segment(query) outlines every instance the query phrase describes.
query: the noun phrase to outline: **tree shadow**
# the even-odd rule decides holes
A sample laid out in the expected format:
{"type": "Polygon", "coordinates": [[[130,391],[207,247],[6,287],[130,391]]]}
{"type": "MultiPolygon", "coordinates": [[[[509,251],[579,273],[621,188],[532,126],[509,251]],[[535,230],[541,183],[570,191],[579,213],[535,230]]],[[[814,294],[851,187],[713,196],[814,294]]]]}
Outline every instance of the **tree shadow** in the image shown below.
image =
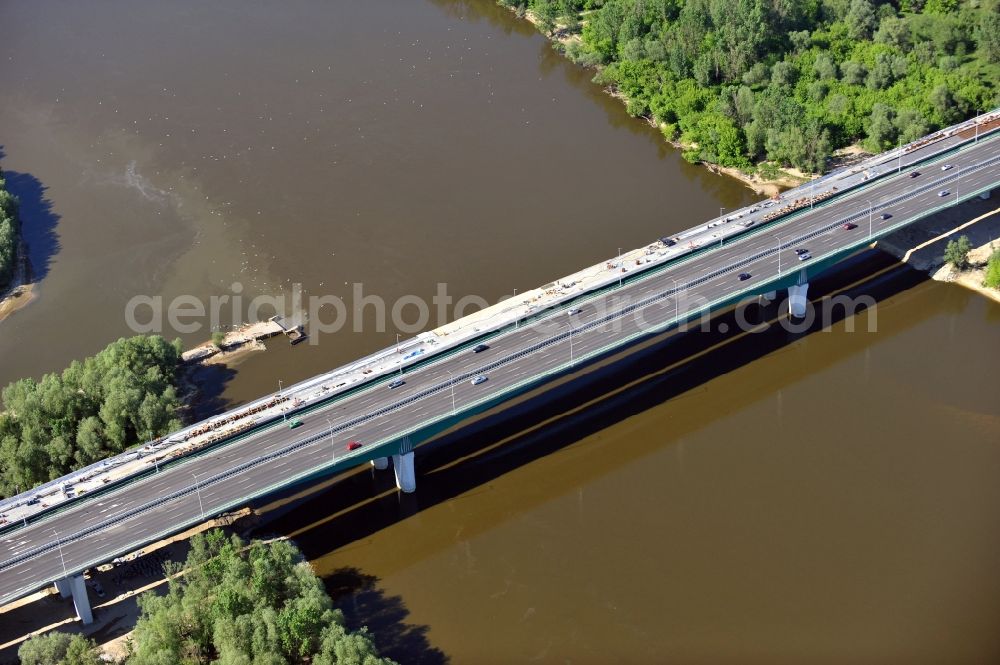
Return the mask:
{"type": "MultiPolygon", "coordinates": [[[[56,230],[60,217],[53,212],[51,201],[45,195],[47,188],[37,178],[30,174],[11,170],[3,170],[7,190],[19,199],[19,215],[21,227],[21,237],[27,249],[31,281],[39,281],[47,275],[53,258],[61,248],[56,230]]],[[[0,145],[0,161],[5,155],[0,145]]]]}
{"type": "Polygon", "coordinates": [[[422,665],[443,665],[451,661],[444,652],[431,645],[427,637],[429,626],[411,624],[404,621],[409,613],[401,596],[388,596],[377,586],[378,578],[363,573],[357,568],[339,568],[324,578],[324,583],[334,601],[334,605],[344,613],[347,628],[354,632],[366,625],[371,632],[370,636],[381,655],[402,663],[422,665]]]}
{"type": "MultiPolygon", "coordinates": [[[[375,471],[368,467],[347,473],[313,492],[307,490],[270,520],[275,530],[292,536],[311,561],[492,481],[505,474],[555,452],[626,419],[693,390],[703,389],[706,383],[822,329],[819,318],[805,330],[792,332],[778,325],[720,346],[738,324],[732,311],[713,318],[711,329],[678,334],[632,351],[587,374],[577,376],[558,386],[546,387],[524,401],[458,427],[421,446],[416,457],[418,491],[407,496],[395,493],[392,471],[375,471]]],[[[815,297],[841,290],[850,297],[870,294],[877,303],[928,280],[925,275],[905,266],[886,275],[858,283],[880,269],[898,265],[893,258],[877,250],[870,250],[843,263],[836,274],[811,281],[810,296],[815,297]]],[[[638,440],[624,444],[592,471],[596,476],[644,455],[663,443],[638,440]]],[[[698,416],[677,413],[670,436],[675,441],[705,425],[698,416]]],[[[782,376],[768,377],[775,388],[793,383],[818,367],[800,367],[792,363],[782,376]]],[[[716,415],[723,416],[760,398],[751,390],[717,405],[716,415]]],[[[765,307],[753,306],[746,312],[751,324],[766,321],[777,316],[777,302],[765,307]]],[[[851,336],[841,349],[843,355],[858,352],[867,345],[865,334],[851,336]]],[[[827,323],[842,321],[847,311],[838,307],[827,323]]],[[[827,356],[826,363],[835,363],[843,356],[827,356]]],[[[414,543],[413,558],[422,556],[414,543]]],[[[905,321],[903,328],[916,322],[905,321]]]]}
{"type": "Polygon", "coordinates": [[[190,411],[184,419],[188,422],[197,422],[220,414],[231,409],[236,406],[223,396],[227,386],[237,374],[237,370],[222,364],[193,364],[185,368],[184,379],[187,385],[184,390],[189,396],[190,411]]]}

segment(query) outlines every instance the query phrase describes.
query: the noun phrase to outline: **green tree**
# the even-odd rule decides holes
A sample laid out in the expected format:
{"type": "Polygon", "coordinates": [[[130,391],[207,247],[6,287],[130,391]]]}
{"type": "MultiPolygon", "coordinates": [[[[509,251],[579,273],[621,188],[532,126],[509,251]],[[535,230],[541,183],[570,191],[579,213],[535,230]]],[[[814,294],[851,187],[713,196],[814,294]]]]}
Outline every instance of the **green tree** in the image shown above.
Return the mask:
{"type": "Polygon", "coordinates": [[[876,17],[875,8],[869,0],[851,0],[850,8],[845,18],[845,22],[851,37],[858,40],[865,40],[870,38],[876,25],[876,17]]]}
{"type": "Polygon", "coordinates": [[[163,435],[180,427],[178,413],[180,402],[175,385],[180,359],[180,345],[169,343],[157,336],[119,339],[93,357],[73,363],[60,374],[48,374],[38,382],[28,379],[14,382],[1,391],[5,412],[0,414],[0,493],[9,494],[17,487],[26,488],[60,476],[138,443],[163,435]]]}
{"type": "Polygon", "coordinates": [[[97,653],[95,643],[79,634],[72,635],[61,632],[51,632],[46,634],[33,637],[22,644],[18,651],[18,655],[22,665],[102,665],[103,662],[97,653]]]}
{"type": "Polygon", "coordinates": [[[1000,289],[1000,249],[995,249],[992,253],[988,260],[985,272],[983,285],[990,288],[1000,289]]]}
{"type": "Polygon", "coordinates": [[[236,536],[229,538],[217,530],[192,537],[191,550],[184,565],[168,569],[169,581],[167,593],[163,597],[147,593],[138,598],[141,613],[135,629],[132,652],[127,662],[131,665],[181,663],[284,664],[298,662],[391,665],[391,660],[380,658],[366,630],[351,634],[345,628],[343,615],[335,610],[321,583],[291,544],[286,541],[245,543],[236,536]],[[172,575],[183,569],[184,575],[172,575]]]}
{"type": "Polygon", "coordinates": [[[943,260],[959,270],[963,270],[969,267],[968,255],[972,248],[968,237],[964,235],[955,240],[950,240],[946,247],[943,260]]]}
{"type": "Polygon", "coordinates": [[[994,5],[992,9],[981,12],[975,34],[980,52],[987,63],[1000,63],[1000,5],[994,5]]]}
{"type": "Polygon", "coordinates": [[[560,10],[555,0],[534,0],[532,10],[540,28],[545,34],[549,35],[553,33],[560,10]]]}
{"type": "Polygon", "coordinates": [[[0,290],[8,285],[12,277],[17,259],[17,248],[19,240],[20,225],[18,219],[18,200],[6,190],[6,181],[2,171],[0,171],[0,290]]]}

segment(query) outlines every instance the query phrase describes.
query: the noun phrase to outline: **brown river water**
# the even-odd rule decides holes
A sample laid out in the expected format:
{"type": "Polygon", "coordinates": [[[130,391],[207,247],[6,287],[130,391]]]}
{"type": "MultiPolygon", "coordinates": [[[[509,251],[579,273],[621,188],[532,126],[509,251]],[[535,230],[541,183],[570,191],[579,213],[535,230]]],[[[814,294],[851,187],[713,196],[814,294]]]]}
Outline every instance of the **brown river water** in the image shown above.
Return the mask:
{"type": "MultiPolygon", "coordinates": [[[[955,287],[908,278],[880,294],[876,333],[846,332],[844,322],[743,359],[748,343],[704,355],[695,369],[657,374],[667,361],[654,353],[629,388],[613,382],[504,431],[479,431],[460,443],[465,457],[435,449],[420,462],[417,495],[397,499],[386,477],[362,472],[272,527],[299,541],[353,623],[369,623],[386,652],[403,662],[992,662],[1000,652],[1000,405],[994,381],[1000,373],[1000,307],[955,287]],[[360,504],[346,515],[330,510],[341,503],[360,504]]],[[[8,183],[21,198],[40,299],[0,324],[0,384],[58,369],[131,332],[124,313],[133,296],[179,297],[290,295],[293,283],[312,296],[338,296],[351,307],[355,284],[391,304],[410,294],[429,301],[443,282],[454,299],[474,294],[490,301],[541,284],[754,199],[740,184],[686,163],[649,128],[589,81],[593,74],[566,63],[535,30],[488,1],[429,0],[350,2],[43,2],[0,4],[0,144],[8,183]]],[[[371,309],[345,329],[290,348],[281,338],[222,375],[221,399],[237,403],[394,343],[395,328],[378,329],[371,309]]],[[[207,316],[198,330],[181,334],[164,320],[164,333],[192,345],[210,336],[207,316]]],[[[227,305],[218,324],[234,323],[227,305]]]]}

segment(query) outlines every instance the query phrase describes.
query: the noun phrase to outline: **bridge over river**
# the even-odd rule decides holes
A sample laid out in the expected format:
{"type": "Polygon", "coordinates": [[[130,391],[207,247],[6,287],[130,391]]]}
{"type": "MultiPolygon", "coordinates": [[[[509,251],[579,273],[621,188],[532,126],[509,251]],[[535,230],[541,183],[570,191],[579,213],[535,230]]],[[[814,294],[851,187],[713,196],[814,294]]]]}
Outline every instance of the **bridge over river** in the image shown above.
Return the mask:
{"type": "Polygon", "coordinates": [[[414,448],[452,426],[631,345],[749,297],[775,298],[779,289],[787,289],[791,315],[806,314],[809,279],[885,235],[973,195],[987,197],[1000,178],[1000,110],[804,185],[783,195],[624,254],[343,367],[338,368],[106,462],[0,503],[0,606],[50,583],[72,598],[83,622],[93,620],[82,571],[256,498],[366,463],[385,470],[391,457],[398,487],[405,492],[415,491],[414,448]]]}

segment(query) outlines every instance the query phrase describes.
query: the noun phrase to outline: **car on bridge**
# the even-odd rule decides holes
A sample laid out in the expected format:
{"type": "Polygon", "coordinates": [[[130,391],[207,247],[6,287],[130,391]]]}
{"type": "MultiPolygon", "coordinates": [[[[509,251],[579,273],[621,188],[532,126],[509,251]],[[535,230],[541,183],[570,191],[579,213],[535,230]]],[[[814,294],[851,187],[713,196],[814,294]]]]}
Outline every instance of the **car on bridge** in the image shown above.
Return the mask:
{"type": "Polygon", "coordinates": [[[856,228],[857,228],[857,224],[849,222],[842,225],[842,228],[846,230],[852,230],[856,228]]]}
{"type": "Polygon", "coordinates": [[[404,380],[400,378],[395,380],[388,384],[390,389],[394,389],[400,387],[405,384],[404,380]]]}
{"type": "Polygon", "coordinates": [[[752,275],[750,273],[744,272],[738,275],[739,280],[741,281],[745,281],[751,279],[752,275]]]}
{"type": "Polygon", "coordinates": [[[941,166],[941,171],[945,171],[949,170],[954,167],[950,164],[945,164],[941,166]]]}
{"type": "Polygon", "coordinates": [[[583,310],[581,309],[583,308],[575,307],[568,310],[567,314],[570,316],[578,314],[583,310]]]}
{"type": "Polygon", "coordinates": [[[944,197],[949,195],[951,191],[945,190],[941,190],[938,194],[939,197],[944,197]]]}
{"type": "Polygon", "coordinates": [[[471,380],[471,385],[478,385],[484,383],[489,379],[484,375],[478,375],[471,380]]]}
{"type": "Polygon", "coordinates": [[[888,213],[883,213],[879,216],[881,220],[887,220],[891,218],[892,218],[892,214],[888,213]]]}
{"type": "Polygon", "coordinates": [[[918,171],[914,171],[909,174],[909,178],[915,178],[920,176],[922,174],[918,171]]]}
{"type": "Polygon", "coordinates": [[[479,353],[489,349],[490,348],[488,345],[484,344],[478,344],[472,349],[473,353],[479,353]]]}
{"type": "Polygon", "coordinates": [[[288,421],[288,429],[295,429],[303,424],[301,420],[297,418],[294,418],[288,421]]]}
{"type": "Polygon", "coordinates": [[[797,253],[797,257],[799,261],[804,261],[808,260],[812,258],[811,254],[807,251],[803,253],[797,253]]]}
{"type": "Polygon", "coordinates": [[[357,441],[352,440],[348,442],[347,447],[347,451],[353,451],[361,448],[363,444],[357,441]]]}
{"type": "Polygon", "coordinates": [[[798,255],[808,254],[809,250],[805,248],[799,248],[794,251],[798,255]]]}

